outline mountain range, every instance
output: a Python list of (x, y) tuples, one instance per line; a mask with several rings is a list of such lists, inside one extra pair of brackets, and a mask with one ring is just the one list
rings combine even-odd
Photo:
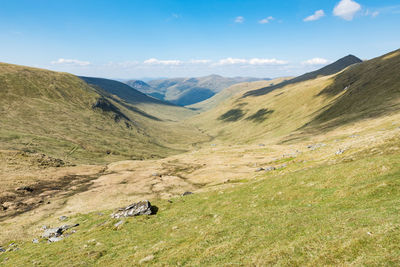
[[(184, 107), (145, 94), (156, 88), (174, 88), (168, 93), (191, 91), (200, 79), (170, 79), (147, 84), (137, 81), (129, 85), (109, 79), (76, 76), (71, 74), (9, 64), (0, 63), (0, 261), (4, 266), (61, 266), (67, 263), (82, 266), (165, 266), (214, 266), (229, 265), (262, 266), (266, 265), (295, 266), (400, 265), (399, 201), (400, 197), (400, 49), (363, 62), (355, 56), (347, 56), (318, 70), (296, 77), (284, 77), (272, 80), (247, 81), (211, 90), (212, 81), (203, 80), (201, 88), (207, 88), (215, 94), (206, 100)], [(128, 214), (137, 207), (143, 208), (132, 217)], [(160, 89), (163, 95), (170, 89)]]
[(210, 98), (215, 94), (232, 85), (238, 83), (256, 81), (262, 79), (247, 77), (239, 77), (229, 78), (216, 75), (210, 75), (205, 77), (193, 78), (178, 78), (154, 80), (150, 81), (147, 83), (137, 80), (130, 80), (125, 83), (137, 90), (161, 100), (165, 100), (177, 105), (184, 106), (194, 104)]

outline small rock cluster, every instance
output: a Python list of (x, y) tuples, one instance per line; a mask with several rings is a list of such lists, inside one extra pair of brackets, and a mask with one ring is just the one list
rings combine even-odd
[(315, 150), (322, 147), (326, 146), (326, 144), (322, 143), (317, 143), (319, 144), (315, 144), (309, 145), (306, 147), (313, 151), (314, 150)]
[[(44, 229), (44, 233), (42, 234), (42, 238), (47, 239), (49, 243), (53, 242), (57, 242), (61, 240), (65, 237), (67, 236), (67, 234), (63, 234), (66, 233), (64, 232), (72, 228), (79, 226), (79, 224), (75, 224), (73, 225), (64, 225), (60, 227), (51, 228), (43, 227)], [(34, 239), (33, 241), (34, 243), (38, 243), (37, 239)], [(68, 235), (73, 233), (75, 231), (71, 232)]]
[(340, 149), (334, 154), (339, 155), (340, 155), (344, 153), (345, 151), (345, 149)]
[(2, 247), (0, 247), (0, 254), (3, 253), (8, 252), (15, 251), (19, 250), (19, 248), (16, 243), (12, 242), (14, 243), (9, 244), (7, 249), (6, 249)]
[(153, 207), (150, 202), (148, 200), (144, 200), (130, 205), (124, 208), (121, 208), (110, 216), (113, 218), (130, 217), (142, 215), (151, 215), (156, 213), (156, 209), (154, 205)]

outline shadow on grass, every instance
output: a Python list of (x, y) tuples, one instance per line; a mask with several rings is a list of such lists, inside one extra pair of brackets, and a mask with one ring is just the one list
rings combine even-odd
[(249, 120), (255, 122), (260, 123), (264, 121), (268, 118), (268, 116), (274, 112), (274, 110), (262, 109), (260, 109), (254, 114), (246, 118), (246, 120)]
[(242, 109), (232, 109), (227, 112), (221, 115), (218, 119), (219, 120), (221, 120), (225, 122), (233, 122), (237, 121), (242, 118), (245, 114)]

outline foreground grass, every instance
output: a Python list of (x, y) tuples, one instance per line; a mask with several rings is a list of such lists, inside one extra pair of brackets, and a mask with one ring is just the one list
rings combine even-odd
[(46, 266), (60, 266), (66, 264), (72, 266), (109, 265), (116, 266), (135, 265), (149, 255), (155, 256), (152, 260), (141, 263), (155, 265), (271, 265), (336, 265), (340, 264), (369, 265), (400, 265), (400, 171), (399, 153), (393, 148), (399, 145), (397, 140), (383, 147), (351, 156), (332, 165), (326, 163), (316, 167), (283, 175), (267, 174), (259, 180), (241, 185), (233, 182), (228, 189), (173, 199), (171, 203), (160, 200), (153, 202), (160, 209), (156, 216), (129, 218), (118, 229), (113, 225), (119, 220), (109, 219), (110, 211), (100, 214), (95, 212), (70, 218), (67, 223), (80, 223), (76, 233), (62, 241), (50, 244), (16, 241), (21, 250), (0, 254), (0, 262), (7, 266), (28, 266), (34, 264)]

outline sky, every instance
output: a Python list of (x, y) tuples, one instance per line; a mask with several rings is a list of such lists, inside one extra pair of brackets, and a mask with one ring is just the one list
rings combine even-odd
[(400, 48), (400, 0), (211, 0), (15, 0), (0, 0), (0, 62), (31, 66), (72, 73), (78, 75), (112, 78), (131, 79), (166, 77), (194, 77), (215, 74), (226, 76), (248, 76), (266, 78), (298, 75), (321, 67), (349, 54), (353, 54), (363, 59), (369, 59)]

